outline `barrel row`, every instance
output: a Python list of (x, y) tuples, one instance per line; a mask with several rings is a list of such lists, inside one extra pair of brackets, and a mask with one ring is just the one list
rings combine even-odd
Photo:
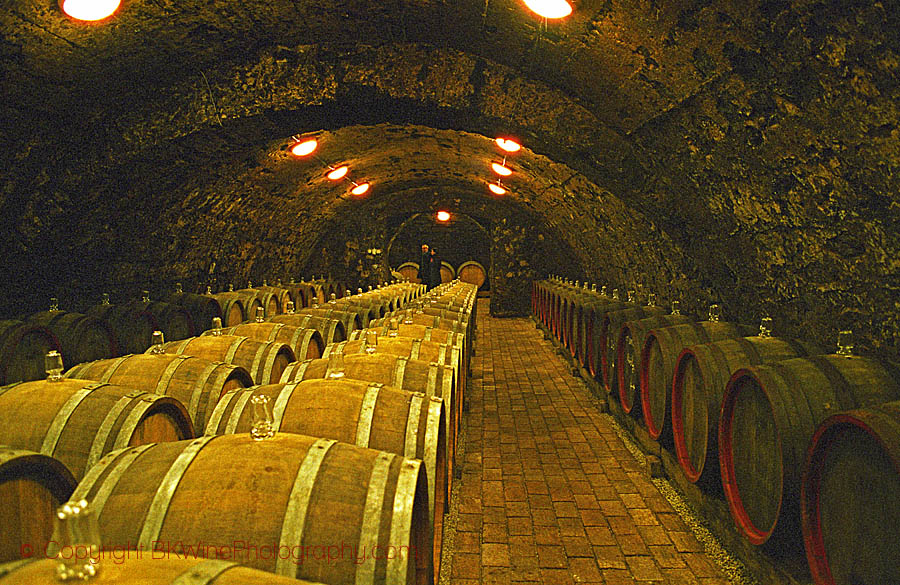
[[(676, 456), (684, 477), (711, 495), (724, 494), (736, 529), (753, 545), (805, 547), (811, 572), (818, 584), (900, 582), (900, 566), (893, 551), (900, 545), (897, 517), (873, 511), (889, 509), (885, 497), (896, 497), (900, 479), (900, 439), (897, 402), (900, 397), (900, 373), (890, 364), (854, 355), (843, 345), (833, 354), (807, 341), (771, 336), (771, 321), (764, 318), (759, 327), (719, 321), (715, 305), (708, 320), (633, 302), (614, 295), (555, 279), (533, 283), (532, 308), (536, 320), (547, 329), (620, 405), (620, 411)], [(871, 542), (871, 552), (862, 563), (854, 542)]]

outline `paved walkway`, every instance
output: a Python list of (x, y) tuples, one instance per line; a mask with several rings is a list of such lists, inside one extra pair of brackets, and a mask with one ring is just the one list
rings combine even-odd
[(473, 360), (473, 378), (468, 390), (470, 409), (464, 420), (464, 468), (453, 506), (458, 506), (449, 572), (449, 585), (531, 584), (562, 585), (582, 583), (614, 585), (656, 583), (676, 585), (729, 585), (723, 576), (617, 434), (611, 418), (599, 412), (584, 382), (570, 374), (567, 366), (528, 318), (500, 319), (486, 317), (487, 302), (479, 302), (477, 353)]

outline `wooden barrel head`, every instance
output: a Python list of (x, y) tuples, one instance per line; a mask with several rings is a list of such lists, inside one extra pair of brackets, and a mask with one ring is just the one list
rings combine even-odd
[(469, 261), (461, 264), (456, 272), (461, 281), (472, 284), (481, 289), (487, 280), (487, 272), (483, 265), (474, 261)]
[(47, 353), (52, 350), (60, 351), (59, 342), (47, 328), (38, 325), (9, 320), (0, 322), (0, 385), (23, 381), (39, 380), (46, 377), (44, 359)]
[(12, 561), (25, 557), (42, 555), (52, 535), (56, 508), (69, 499), (76, 485), (74, 477), (60, 462), (48, 456), (29, 451), (11, 449), (5, 446), (0, 446), (0, 528), (0, 562)]

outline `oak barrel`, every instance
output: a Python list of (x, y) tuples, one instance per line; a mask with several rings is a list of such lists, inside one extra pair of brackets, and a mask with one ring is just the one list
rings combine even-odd
[(105, 453), (126, 447), (148, 443), (184, 440), (195, 437), (190, 417), (184, 406), (173, 398), (115, 385), (79, 379), (63, 379), (57, 382), (44, 380), (16, 384), (0, 388), (0, 443), (14, 448), (31, 450), (53, 457), (64, 465), (78, 481)]
[[(200, 543), (208, 546), (193, 548), (201, 556), (228, 546), (235, 562), (283, 576), (333, 583), (432, 583), (432, 526), (428, 516), (427, 483), (421, 461), (326, 439), (279, 432), (274, 437), (256, 442), (248, 434), (208, 436), (193, 440), (136, 447), (110, 453), (81, 481), (72, 498), (90, 501), (98, 515), (104, 546), (137, 546), (150, 551), (185, 548)], [(335, 559), (313, 553), (343, 547), (356, 549)], [(263, 546), (280, 549), (277, 555), (260, 555)], [(371, 552), (382, 551), (379, 560)]]
[(170, 341), (185, 339), (195, 334), (195, 327), (190, 314), (187, 310), (180, 306), (160, 301), (137, 301), (124, 305), (136, 312), (147, 312), (154, 316), (166, 339)]
[[(98, 556), (100, 569), (89, 582), (93, 585), (318, 585), (308, 581), (301, 581), (242, 566), (230, 560), (230, 551), (221, 550), (219, 559), (197, 559), (188, 554), (179, 555), (173, 552), (158, 553), (154, 554), (149, 551), (140, 551), (126, 547), (119, 547), (111, 550), (102, 550)], [(55, 575), (56, 560), (41, 557), (0, 566), (0, 585), (60, 585)]]
[(2, 320), (0, 324), (0, 385), (23, 381), (38, 380), (46, 377), (45, 364), (45, 357), (48, 352), (53, 350), (60, 351), (59, 340), (45, 327), (14, 320)]
[(308, 308), (300, 309), (296, 314), (316, 316), (325, 319), (332, 319), (340, 321), (344, 326), (347, 333), (363, 327), (363, 319), (354, 307), (338, 308), (332, 305), (326, 303), (325, 305), (321, 305), (317, 308)]
[(253, 395), (266, 395), (273, 406), (274, 430), (325, 438), (422, 460), (425, 465), (428, 484), (430, 517), (435, 520), (434, 567), (439, 568), (440, 561), (442, 516), (447, 510), (451, 474), (447, 454), (446, 417), (443, 400), (433, 396), (427, 399), (423, 394), (363, 381), (316, 379), (293, 383), (258, 386), (250, 389), (231, 391), (220, 400), (206, 428), (205, 435), (245, 433), (250, 431), (254, 417), (253, 406), (249, 401)]
[[(179, 341), (162, 344), (162, 351), (169, 354), (190, 355), (214, 362), (221, 362), (243, 367), (250, 375), (255, 384), (267, 384), (277, 382), (286, 366), (297, 359), (291, 347), (278, 341), (266, 341), (234, 335), (212, 335), (191, 338)], [(153, 348), (147, 351), (152, 352), (157, 349)]]
[(41, 554), (52, 537), (56, 508), (69, 499), (76, 485), (75, 479), (62, 463), (52, 457), (26, 450), (18, 450), (0, 444), (0, 529), (0, 562), (12, 561), (28, 556)]
[[(282, 323), (268, 322), (250, 322), (232, 327), (224, 328), (219, 332), (223, 335), (232, 335), (248, 337), (261, 341), (278, 342), (288, 345), (294, 352), (297, 360), (320, 358), (326, 346), (321, 335), (316, 329), (310, 328), (305, 329)], [(214, 331), (206, 331), (203, 336), (213, 335)]]
[(66, 372), (65, 377), (107, 382), (153, 393), (169, 396), (179, 401), (185, 406), (194, 426), (195, 435), (200, 435), (220, 396), (229, 390), (252, 386), (253, 382), (247, 370), (241, 367), (190, 356), (170, 354), (137, 354), (82, 364)]
[(900, 402), (891, 402), (868, 408), (843, 412), (829, 417), (819, 425), (810, 443), (803, 468), (801, 489), (802, 531), (810, 571), (817, 585), (877, 585), (900, 582), (900, 505)]
[[(256, 316), (255, 306), (246, 307), (241, 297), (237, 293), (231, 292), (212, 294), (211, 296), (220, 306), (224, 326), (234, 326), (246, 321)], [(258, 304), (256, 306), (262, 306)]]
[(650, 437), (658, 440), (662, 437), (667, 440), (671, 438), (671, 421), (669, 416), (671, 408), (671, 385), (677, 358), (686, 346), (717, 341), (724, 339), (753, 335), (753, 328), (728, 322), (712, 321), (700, 321), (653, 329), (647, 333), (641, 352), (640, 389), (643, 419)]
[(753, 544), (760, 545), (771, 539), (801, 543), (799, 522), (800, 472), (807, 446), (819, 424), (829, 416), (841, 411), (862, 408), (900, 398), (900, 375), (887, 365), (866, 358), (838, 355), (820, 355), (743, 368), (733, 374), (726, 387), (719, 419), (718, 442), (721, 480), (732, 517), (739, 531)]
[(608, 393), (618, 396), (618, 379), (616, 375), (616, 368), (617, 346), (621, 327), (624, 322), (648, 318), (665, 314), (666, 310), (657, 306), (636, 306), (606, 312), (601, 318), (598, 336), (598, 343), (600, 351), (601, 371), (601, 381)]
[(461, 264), (457, 270), (457, 275), (460, 281), (475, 285), (479, 289), (484, 288), (484, 285), (487, 280), (487, 272), (483, 265), (475, 261), (468, 261)]
[(108, 325), (115, 335), (118, 352), (122, 354), (142, 353), (151, 345), (153, 331), (161, 330), (161, 326), (154, 315), (148, 311), (129, 304), (122, 305), (103, 304), (93, 306), (86, 313), (104, 322)]
[[(573, 327), (576, 329), (575, 334), (576, 343), (579, 344), (584, 355), (586, 368), (595, 379), (602, 379), (603, 373), (602, 367), (603, 361), (604, 339), (601, 339), (602, 323), (605, 314), (609, 312), (629, 308), (628, 304), (607, 297), (596, 295), (574, 307)], [(559, 330), (561, 336), (563, 316), (555, 312), (551, 312), (551, 321)], [(550, 310), (555, 311), (561, 310), (557, 307)]]
[(42, 326), (50, 330), (59, 342), (65, 367), (68, 368), (80, 363), (100, 359), (114, 357), (118, 354), (114, 333), (108, 325), (102, 321), (84, 314), (59, 311), (45, 311), (28, 316), (25, 321)]
[[(174, 292), (167, 298), (167, 302), (183, 308), (190, 314), (195, 328), (195, 335), (212, 328), (212, 319), (221, 318), (224, 325), (228, 326), (242, 322), (244, 320), (242, 312), (239, 306), (231, 305), (237, 307), (238, 316), (226, 315), (217, 299), (210, 295), (204, 295), (180, 292)], [(229, 322), (236, 320), (236, 323)]]
[(753, 336), (722, 340), (717, 342), (689, 346), (682, 351), (676, 363), (671, 392), (671, 417), (675, 447), (680, 466), (689, 481), (696, 483), (704, 476), (714, 485), (719, 479), (717, 448), (718, 420), (725, 388), (732, 374), (741, 368), (822, 353), (821, 349), (808, 342), (785, 338)]
[(617, 386), (619, 394), (620, 404), (624, 412), (640, 414), (640, 395), (638, 391), (638, 381), (641, 368), (641, 354), (640, 349), (644, 344), (647, 333), (652, 329), (691, 322), (697, 320), (692, 316), (677, 314), (669, 314), (624, 322), (619, 331), (616, 349), (617, 356), (616, 365)]
[(280, 323), (297, 327), (302, 329), (313, 328), (317, 330), (321, 335), (325, 345), (346, 340), (347, 338), (347, 331), (343, 323), (336, 319), (322, 317), (310, 314), (295, 314), (282, 314), (268, 319), (269, 322)]
[(412, 262), (407, 262), (402, 264), (397, 268), (397, 272), (401, 274), (408, 282), (418, 283), (422, 282), (418, 274), (419, 268), (418, 263)]

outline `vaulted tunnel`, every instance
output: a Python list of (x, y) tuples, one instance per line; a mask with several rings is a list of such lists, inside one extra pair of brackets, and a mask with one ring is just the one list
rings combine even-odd
[[(492, 235), (492, 307), (499, 315), (527, 312), (530, 282), (551, 272), (680, 300), (692, 310), (718, 300), (729, 318), (752, 323), (769, 312), (779, 328), (832, 347), (838, 327), (855, 329), (860, 347), (887, 357), (895, 352), (898, 317), (897, 202), (900, 149), (896, 103), (899, 61), (896, 2), (580, 2), (568, 21), (543, 23), (513, 0), (481, 2), (209, 2), (127, 1), (110, 21), (88, 26), (64, 17), (53, 2), (29, 0), (0, 8), (3, 139), (2, 237), (4, 242), (2, 308), (7, 316), (35, 310), (55, 295), (74, 307), (94, 302), (101, 289), (125, 294), (182, 281), (200, 285), (216, 263), (220, 278), (238, 281), (328, 272), (363, 284), (385, 279), (365, 250), (384, 247), (402, 219), (441, 208), (482, 219)], [(498, 135), (516, 136), (526, 148), (507, 159), (514, 172), (504, 197), (489, 194), (490, 162), (503, 158), (491, 141)], [(372, 182), (363, 198), (348, 196), (346, 181), (333, 184), (323, 178), (323, 164), (350, 163), (350, 177)], [(318, 161), (297, 161), (286, 152), (292, 136), (317, 133), (322, 145)]]

